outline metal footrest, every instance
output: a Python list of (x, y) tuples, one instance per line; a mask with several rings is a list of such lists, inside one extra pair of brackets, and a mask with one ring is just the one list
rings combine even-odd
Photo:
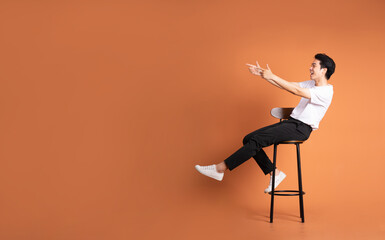
[[(298, 196), (300, 195), (300, 191), (298, 190), (275, 190), (274, 192), (274, 196)], [(303, 195), (306, 193), (302, 191), (302, 195)], [(272, 193), (273, 192), (269, 192), (270, 196)]]

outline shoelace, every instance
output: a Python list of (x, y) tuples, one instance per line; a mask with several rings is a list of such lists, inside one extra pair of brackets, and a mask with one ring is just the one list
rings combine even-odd
[(214, 170), (215, 165), (214, 167), (214, 165), (211, 165), (207, 166), (202, 166), (200, 167), (204, 170)]

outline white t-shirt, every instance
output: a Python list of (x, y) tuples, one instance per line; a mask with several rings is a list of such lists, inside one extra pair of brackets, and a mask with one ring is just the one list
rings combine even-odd
[(298, 105), (295, 107), (290, 116), (307, 124), (311, 126), (313, 130), (318, 129), (320, 121), (321, 121), (331, 103), (333, 95), (333, 86), (329, 84), (326, 86), (315, 86), (315, 81), (311, 80), (306, 81), (299, 83), (302, 88), (308, 88), (312, 97), (309, 99), (302, 97)]

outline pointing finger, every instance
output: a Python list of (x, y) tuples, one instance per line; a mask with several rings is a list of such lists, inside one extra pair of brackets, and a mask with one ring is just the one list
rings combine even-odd
[(269, 67), (268, 63), (267, 65), (267, 69), (270, 70), (271, 70)]

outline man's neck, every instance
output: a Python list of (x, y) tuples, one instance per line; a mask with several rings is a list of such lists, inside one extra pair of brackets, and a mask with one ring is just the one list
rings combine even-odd
[(315, 86), (327, 86), (328, 84), (328, 82), (326, 78), (322, 78), (318, 79), (314, 79), (315, 83)]

